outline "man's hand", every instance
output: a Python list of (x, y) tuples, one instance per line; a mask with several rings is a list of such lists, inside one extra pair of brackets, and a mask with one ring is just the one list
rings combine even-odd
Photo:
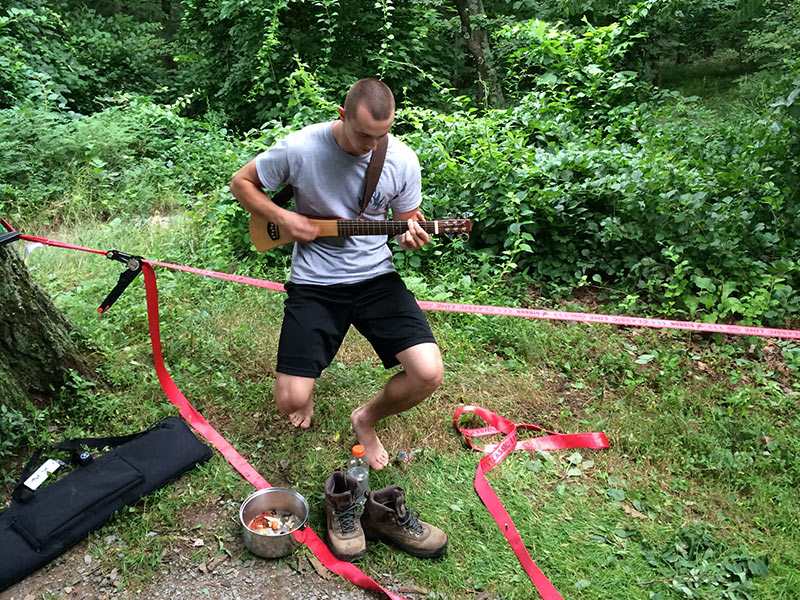
[(317, 238), (320, 233), (319, 227), (311, 222), (307, 217), (285, 209), (281, 209), (280, 218), (278, 222), (279, 227), (283, 229), (284, 232), (289, 234), (294, 239), (301, 242), (308, 242)]
[(423, 230), (415, 221), (423, 219), (422, 214), (418, 211), (408, 220), (408, 231), (400, 235), (396, 238), (401, 248), (408, 251), (419, 249), (430, 241), (430, 237), (428, 233)]
[(236, 173), (230, 182), (230, 189), (234, 196), (246, 210), (252, 214), (257, 215), (277, 225), (294, 239), (303, 242), (308, 242), (319, 236), (319, 228), (311, 223), (308, 218), (278, 206), (266, 195), (262, 189), (255, 164), (255, 160), (251, 160)]

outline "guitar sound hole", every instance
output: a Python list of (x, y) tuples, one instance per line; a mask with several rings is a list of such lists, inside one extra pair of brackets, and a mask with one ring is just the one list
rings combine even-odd
[(277, 241), (280, 237), (279, 229), (277, 225), (271, 222), (267, 222), (267, 232), (271, 240)]

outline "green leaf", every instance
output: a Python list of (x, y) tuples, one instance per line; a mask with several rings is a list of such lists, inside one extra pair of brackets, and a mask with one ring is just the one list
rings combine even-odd
[(617, 501), (621, 501), (625, 500), (626, 496), (625, 491), (614, 488), (608, 488), (605, 493), (612, 499)]
[(574, 452), (574, 453), (570, 455), (567, 459), (568, 462), (575, 465), (580, 464), (583, 460), (583, 459), (582, 455), (578, 452)]
[(622, 538), (626, 538), (631, 536), (635, 534), (637, 530), (631, 530), (625, 529), (619, 528), (621, 529), (615, 529), (613, 533), (614, 533), (615, 536)]
[(748, 562), (748, 567), (751, 573), (757, 576), (768, 577), (769, 574), (767, 566), (762, 559), (750, 559)]
[(529, 461), (526, 465), (526, 469), (536, 473), (540, 472), (543, 466), (541, 460), (536, 459)]
[(559, 80), (558, 76), (551, 72), (548, 72), (538, 77), (537, 82), (543, 84), (548, 85), (552, 85), (557, 84)]
[(796, 88), (789, 94), (786, 100), (786, 105), (787, 107), (792, 105), (800, 93), (800, 88)]
[(701, 289), (713, 292), (716, 290), (716, 287), (711, 279), (698, 276), (693, 276), (692, 280), (695, 284), (695, 285)]

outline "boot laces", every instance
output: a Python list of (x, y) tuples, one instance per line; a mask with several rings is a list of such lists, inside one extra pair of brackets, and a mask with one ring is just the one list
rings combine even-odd
[(412, 510), (407, 510), (405, 516), (397, 519), (397, 523), (402, 527), (409, 529), (418, 534), (422, 533), (423, 529), (418, 518), (418, 511)]
[(342, 533), (350, 533), (356, 530), (354, 524), (356, 513), (358, 508), (358, 504), (352, 504), (346, 508), (339, 510), (334, 510), (333, 513), (339, 523)]

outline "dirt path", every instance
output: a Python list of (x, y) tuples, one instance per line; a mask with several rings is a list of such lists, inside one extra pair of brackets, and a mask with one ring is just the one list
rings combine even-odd
[[(386, 598), (383, 594), (363, 590), (321, 567), (305, 547), (301, 547), (291, 556), (281, 560), (253, 558), (244, 550), (240, 534), (232, 528), (224, 541), (224, 551), (203, 553), (197, 551), (204, 547), (217, 549), (219, 542), (212, 534), (223, 517), (217, 511), (209, 510), (204, 516), (202, 528), (181, 526), (177, 532), (171, 532), (170, 542), (161, 552), (161, 564), (153, 578), (139, 584), (126, 584), (110, 556), (120, 551), (122, 543), (113, 533), (113, 523), (101, 531), (102, 539), (95, 539), (94, 552), (96, 556), (98, 542), (103, 551), (103, 558), (93, 557), (85, 540), (45, 567), (0, 593), (0, 600), (123, 600), (134, 599), (209, 600), (374, 600)], [(403, 594), (410, 600), (421, 597), (423, 591), (394, 581), (387, 575), (380, 575), (379, 583)], [(147, 536), (158, 536), (154, 531)]]
[(122, 600), (134, 598), (188, 600), (200, 599), (233, 600), (280, 600), (284, 599), (323, 600), (374, 600), (385, 596), (363, 590), (336, 576), (328, 573), (326, 579), (319, 575), (305, 556), (299, 555), (286, 562), (256, 559), (242, 561), (225, 556), (222, 561), (196, 564), (191, 562), (165, 561), (155, 578), (134, 589), (124, 586), (116, 568), (96, 565), (83, 542), (46, 567), (1, 593), (0, 600)]

